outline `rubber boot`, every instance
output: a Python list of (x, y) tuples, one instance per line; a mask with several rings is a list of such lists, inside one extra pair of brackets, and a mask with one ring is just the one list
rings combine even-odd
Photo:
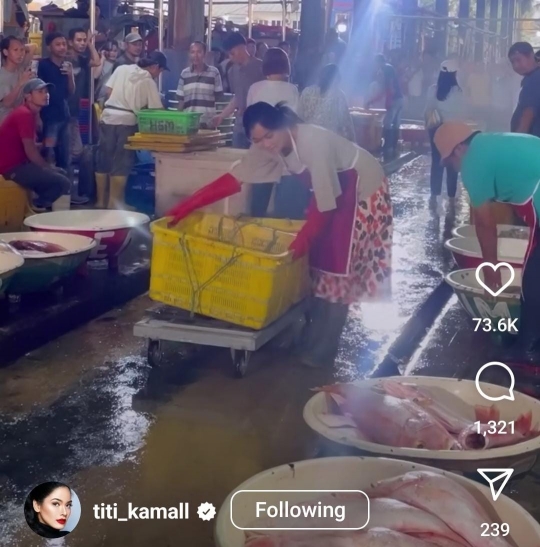
[(393, 159), (392, 149), (393, 143), (393, 129), (383, 129), (383, 137), (384, 141), (383, 148), (383, 162), (387, 162)]
[(103, 209), (107, 208), (106, 197), (107, 188), (109, 175), (106, 173), (95, 173), (96, 187), (96, 198), (95, 207), (98, 209)]
[(400, 128), (398, 128), (392, 130), (392, 145), (393, 155), (394, 159), (398, 157), (399, 157), (399, 146), (400, 132)]
[(125, 204), (125, 192), (127, 181), (128, 176), (110, 176), (110, 188), (109, 193), (108, 208), (110, 209), (133, 210), (129, 207)]

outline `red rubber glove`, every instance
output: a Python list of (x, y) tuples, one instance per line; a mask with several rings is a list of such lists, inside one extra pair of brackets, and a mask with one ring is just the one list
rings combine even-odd
[(307, 254), (314, 242), (324, 229), (333, 215), (334, 211), (320, 212), (317, 208), (315, 199), (313, 197), (308, 210), (306, 222), (289, 247), (289, 250), (293, 251), (293, 259), (297, 259)]
[(169, 222), (168, 226), (173, 226), (196, 210), (231, 196), (241, 191), (241, 183), (232, 175), (228, 173), (200, 189), (187, 199), (176, 205), (166, 213), (167, 217), (174, 217)]

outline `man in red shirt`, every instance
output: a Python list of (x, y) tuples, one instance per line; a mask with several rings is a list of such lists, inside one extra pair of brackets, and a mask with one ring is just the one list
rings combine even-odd
[(5, 179), (13, 181), (25, 188), (32, 191), (37, 195), (36, 206), (48, 209), (61, 195), (70, 193), (70, 182), (63, 170), (50, 165), (42, 156), (36, 144), (36, 136), (37, 120), (40, 110), (48, 104), (49, 96), (48, 89), (50, 85), (37, 77), (28, 81), (23, 88), (24, 104), (11, 111), (0, 126), (0, 173)]

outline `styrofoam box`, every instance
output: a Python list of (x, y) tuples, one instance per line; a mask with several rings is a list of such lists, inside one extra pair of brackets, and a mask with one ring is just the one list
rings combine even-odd
[[(224, 148), (212, 151), (185, 153), (156, 153), (156, 214), (161, 217), (173, 206), (192, 195), (197, 190), (230, 171), (232, 165), (246, 154), (247, 150)], [(243, 185), (241, 193), (235, 195), (202, 209), (206, 212), (231, 215), (248, 214), (250, 202), (250, 185)]]

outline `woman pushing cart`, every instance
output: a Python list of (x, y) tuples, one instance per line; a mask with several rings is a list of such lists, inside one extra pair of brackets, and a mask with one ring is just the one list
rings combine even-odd
[(393, 225), (392, 208), (386, 179), (380, 163), (369, 153), (348, 140), (320, 127), (303, 123), (288, 107), (258, 102), (247, 109), (243, 118), (246, 134), (253, 143), (249, 153), (226, 174), (203, 188), (168, 212), (173, 226), (194, 211), (239, 192), (242, 184), (278, 182), (286, 171), (297, 174), (311, 189), (313, 196), (308, 210), (306, 223), (290, 246), (295, 259), (309, 253), (313, 282), (313, 296), (303, 362), (311, 366), (328, 366), (334, 362), (350, 305), (368, 298), (372, 300), (388, 292), (391, 263), (392, 229)]

